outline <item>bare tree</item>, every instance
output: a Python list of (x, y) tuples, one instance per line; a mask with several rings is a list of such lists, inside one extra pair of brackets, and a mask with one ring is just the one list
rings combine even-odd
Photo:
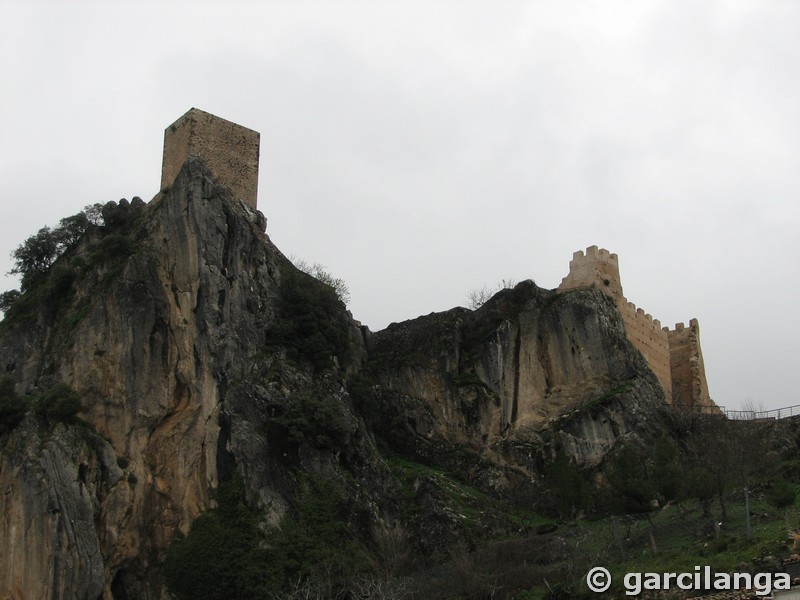
[(323, 600), (322, 591), (317, 584), (306, 577), (300, 576), (292, 582), (288, 590), (275, 595), (275, 600)]
[(409, 559), (411, 551), (406, 531), (401, 525), (397, 524), (392, 525), (382, 524), (373, 527), (372, 534), (380, 564), (381, 570), (385, 578), (390, 579), (403, 569)]
[(334, 277), (321, 263), (309, 263), (303, 259), (292, 256), (290, 259), (296, 268), (310, 275), (325, 284), (333, 288), (337, 296), (345, 305), (349, 303), (350, 299), (349, 287), (343, 279)]
[(748, 399), (741, 405), (741, 411), (743, 418), (753, 420), (762, 417), (767, 411), (762, 401), (756, 401), (752, 399)]
[(472, 310), (476, 310), (482, 306), (500, 290), (513, 288), (518, 283), (516, 279), (512, 278), (504, 278), (495, 285), (491, 287), (485, 284), (482, 287), (474, 289), (467, 294), (467, 307)]
[(496, 291), (492, 288), (490, 288), (486, 285), (484, 285), (480, 288), (474, 289), (467, 294), (467, 307), (472, 310), (476, 310), (485, 304), (488, 299), (492, 297)]
[(374, 600), (400, 600), (412, 597), (413, 593), (413, 579), (409, 577), (400, 578), (389, 580), (373, 577), (375, 576), (363, 575), (353, 579), (350, 586), (353, 597)]

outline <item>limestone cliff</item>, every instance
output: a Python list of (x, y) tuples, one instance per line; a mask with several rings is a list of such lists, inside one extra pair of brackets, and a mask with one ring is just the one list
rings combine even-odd
[(443, 468), (497, 497), (537, 475), (543, 463), (561, 448), (582, 468), (596, 468), (619, 439), (652, 437), (651, 422), (663, 405), (663, 392), (639, 353), (629, 344), (613, 302), (596, 289), (552, 293), (527, 282), (499, 294), (479, 310), (454, 309), (390, 327), (373, 335), (363, 330), (324, 285), (297, 271), (264, 234), (264, 216), (217, 184), (203, 161), (190, 157), (173, 184), (145, 206), (120, 204), (121, 217), (91, 230), (55, 264), (46, 283), (25, 295), (0, 327), (0, 363), (20, 394), (38, 395), (58, 382), (77, 390), (85, 407), (78, 422), (51, 423), (29, 414), (20, 426), (0, 436), (0, 598), (165, 598), (161, 566), (177, 531), (186, 533), (199, 513), (213, 505), (212, 490), (239, 472), (249, 502), (263, 512), (265, 522), (277, 524), (294, 501), (298, 472), (314, 472), (342, 486), (365, 527), (405, 518), (422, 556), (441, 555), (461, 531), (477, 537), (509, 530), (500, 509), (484, 508), (480, 530), (447, 506), (453, 495), (442, 492), (440, 475), (415, 475), (412, 489), (418, 510), (404, 518), (398, 492), (404, 480), (387, 462), (388, 454)]
[[(100, 598), (104, 587), (104, 571), (103, 550), (112, 542), (113, 531), (98, 535), (95, 519), (104, 502), (106, 511), (113, 510), (113, 500), (105, 503), (107, 490), (119, 483), (122, 491), (121, 471), (114, 459), (111, 447), (101, 438), (88, 430), (58, 425), (46, 439), (40, 439), (33, 421), (29, 419), (5, 445), (0, 473), (0, 487), (3, 491), (0, 501), (0, 571), (3, 575), (0, 598), (72, 597), (85, 598)], [(127, 508), (127, 497), (119, 506), (123, 516)]]
[[(394, 414), (391, 430), (382, 430), (397, 446), (435, 461), (452, 460), (452, 444), (472, 449), (473, 453), (504, 467), (525, 463), (527, 473), (535, 469), (530, 445), (547, 454), (562, 446), (579, 466), (596, 467), (619, 438), (648, 434), (648, 416), (658, 415), (664, 406), (663, 391), (639, 352), (627, 341), (622, 320), (612, 300), (594, 288), (559, 293), (541, 289), (529, 280), (510, 290), (504, 290), (475, 312), (459, 308), (391, 326), (370, 337), (368, 373), (380, 384), (376, 388), (381, 413)], [(390, 420), (384, 417), (375, 420), (376, 427)], [(523, 454), (509, 450), (525, 447)], [(462, 459), (474, 463), (474, 456)]]
[[(263, 234), (264, 217), (218, 187), (202, 161), (190, 159), (172, 186), (135, 215), (135, 223), (122, 233), (92, 232), (55, 266), (74, 275), (57, 309), (46, 301), (28, 318), (7, 319), (0, 338), (0, 362), (22, 393), (36, 394), (56, 382), (66, 382), (83, 397), (87, 441), (75, 442), (78, 433), (60, 424), (53, 433), (39, 432), (32, 422), (3, 439), (0, 553), (4, 558), (0, 597), (83, 597), (148, 598), (161, 596), (159, 569), (176, 530), (187, 531), (193, 519), (209, 505), (209, 493), (238, 461), (251, 491), (277, 520), (285, 506), (289, 483), (272, 481), (262, 428), (265, 416), (258, 411), (273, 411), (295, 393), (313, 385), (317, 394), (345, 395), (336, 377), (318, 378), (301, 369), (279, 368), (286, 360), (286, 349), (269, 350), (267, 339), (278, 314), (281, 277), (290, 269), (293, 277), (302, 277)], [(360, 330), (342, 308), (338, 316), (352, 365), (363, 355)], [(111, 235), (128, 240), (123, 256), (97, 256)], [(327, 458), (308, 453), (301, 460), (322, 470)], [(357, 430), (353, 416), (340, 433), (346, 438)], [(259, 377), (268, 370), (279, 380)]]

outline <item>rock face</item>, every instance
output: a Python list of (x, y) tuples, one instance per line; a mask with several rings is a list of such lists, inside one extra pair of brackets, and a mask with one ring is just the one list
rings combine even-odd
[[(456, 472), (479, 488), (502, 495), (520, 481), (530, 480), (557, 449), (563, 449), (578, 466), (595, 468), (619, 439), (650, 436), (648, 423), (665, 402), (658, 382), (628, 341), (613, 301), (596, 289), (550, 292), (527, 282), (500, 293), (479, 310), (456, 309), (395, 325), (375, 334), (364, 331), (324, 285), (296, 270), (263, 233), (265, 217), (218, 185), (202, 160), (189, 158), (174, 183), (145, 207), (126, 205), (121, 222), (91, 231), (57, 262), (42, 301), (29, 311), (10, 314), (0, 329), (0, 363), (20, 394), (37, 395), (56, 383), (65, 383), (80, 393), (85, 408), (78, 422), (46, 423), (29, 414), (23, 424), (0, 438), (0, 598), (165, 598), (161, 566), (177, 531), (186, 533), (197, 516), (213, 504), (211, 491), (236, 472), (242, 476), (248, 501), (262, 510), (267, 523), (277, 524), (293, 502), (297, 472), (311, 472), (340, 483), (367, 525), (400, 519), (397, 472), (389, 468), (384, 451)], [(444, 508), (447, 500), (434, 474), (415, 479), (416, 502), (437, 519), (442, 535), (420, 517), (409, 526), (423, 555), (445, 551), (443, 539), (464, 519)], [(502, 515), (493, 514), (491, 527), (502, 528)]]
[[(75, 450), (66, 431), (52, 437), (39, 456), (34, 426), (15, 430), (5, 442), (2, 467), (4, 490), (2, 543), (6, 577), (0, 578), (0, 596), (65, 597), (160, 597), (159, 568), (177, 529), (186, 533), (193, 519), (209, 505), (209, 493), (236, 459), (242, 459), (253, 490), (278, 513), (285, 501), (266, 481), (264, 460), (245, 461), (248, 452), (260, 452), (263, 440), (254, 440), (250, 430), (260, 426), (256, 406), (260, 398), (242, 382), (281, 355), (264, 360), (267, 331), (274, 325), (281, 272), (294, 269), (262, 233), (263, 217), (218, 187), (202, 161), (188, 161), (170, 190), (156, 197), (139, 216), (139, 223), (127, 234), (138, 249), (128, 257), (107, 256), (72, 288), (68, 305), (54, 316), (45, 307), (32, 319), (6, 327), (0, 342), (0, 362), (22, 393), (35, 393), (55, 382), (66, 382), (81, 394), (87, 409), (81, 416), (96, 432), (94, 449)], [(339, 316), (349, 334), (355, 362), (362, 351), (360, 331), (343, 310)], [(312, 377), (300, 374), (277, 390), (260, 390), (262, 396), (288, 394), (311, 383)], [(95, 490), (88, 490), (76, 473), (99, 464)], [(70, 269), (89, 251), (87, 238), (75, 253), (60, 260)], [(77, 542), (70, 529), (77, 514), (84, 524)], [(74, 542), (86, 552), (76, 556)]]
[(593, 288), (562, 292), (544, 291), (528, 280), (512, 290), (504, 290), (475, 312), (460, 308), (391, 326), (371, 337), (369, 370), (376, 376), (386, 400), (380, 410), (398, 413), (393, 423), (404, 422), (407, 426), (400, 432), (385, 432), (399, 445), (418, 445), (417, 452), (432, 452), (429, 441), (440, 437), (472, 447), (500, 462), (495, 453), (520, 443), (542, 445), (544, 437), (563, 447), (579, 466), (596, 466), (619, 437), (643, 431), (647, 424), (642, 415), (659, 411), (664, 406), (663, 392), (644, 360), (626, 338), (622, 320), (611, 298)]
[(47, 440), (39, 440), (33, 421), (29, 419), (6, 445), (0, 478), (0, 514), (3, 518), (0, 540), (0, 570), (4, 575), (2, 597), (21, 598), (42, 597), (42, 592), (51, 592), (54, 597), (100, 598), (105, 587), (103, 549), (111, 540), (106, 537), (101, 538), (95, 528), (95, 517), (101, 506), (106, 489), (120, 481), (121, 472), (113, 458), (113, 452), (108, 443), (88, 430), (57, 426)]

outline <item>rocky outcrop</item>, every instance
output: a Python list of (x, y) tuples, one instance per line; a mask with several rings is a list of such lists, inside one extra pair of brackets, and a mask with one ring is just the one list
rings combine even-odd
[[(275, 327), (281, 278), (288, 270), (302, 278), (263, 233), (264, 217), (217, 185), (202, 161), (190, 158), (173, 185), (141, 210), (126, 230), (92, 231), (53, 267), (72, 274), (71, 284), (59, 309), (43, 304), (34, 315), (5, 323), (0, 340), (0, 362), (22, 393), (35, 394), (60, 381), (78, 391), (86, 408), (81, 417), (103, 442), (102, 459), (75, 449), (68, 440), (78, 434), (60, 424), (39, 455), (31, 427), (14, 431), (4, 443), (2, 466), (4, 492), (2, 541), (9, 577), (0, 581), (0, 596), (24, 597), (153, 598), (161, 596), (160, 565), (176, 531), (187, 532), (193, 519), (210, 504), (210, 491), (240, 463), (251, 493), (278, 519), (286, 505), (291, 483), (287, 470), (262, 457), (284, 453), (268, 446), (262, 431), (265, 423), (288, 398), (313, 388), (318, 395), (337, 394), (342, 413), (347, 413), (345, 393), (337, 376), (322, 378), (286, 362), (286, 349), (268, 347), (268, 333)], [(349, 361), (354, 364), (363, 358), (360, 330), (341, 307), (336, 317), (346, 332)], [(78, 471), (93, 463), (104, 464), (102, 494), (82, 483)], [(332, 459), (303, 450), (303, 467), (325, 470)], [(356, 432), (355, 416), (344, 417), (347, 436)], [(78, 555), (70, 532), (81, 522)], [(352, 444), (353, 452), (369, 456), (362, 446)], [(121, 245), (127, 250), (121, 255), (110, 254)], [(64, 509), (52, 510), (53, 496)], [(333, 358), (330, 372), (338, 372)]]
[(476, 312), (457, 309), (390, 326), (370, 338), (370, 373), (379, 382), (382, 411), (394, 412), (393, 431), (384, 431), (397, 445), (421, 456), (432, 454), (432, 440), (444, 440), (474, 448), (476, 453), (501, 463), (495, 451), (525, 445), (563, 447), (579, 466), (597, 466), (618, 439), (643, 431), (649, 415), (664, 407), (663, 391), (639, 352), (627, 340), (621, 318), (611, 298), (592, 288), (563, 292), (544, 291), (529, 281), (499, 293)]
[[(32, 413), (13, 432), (0, 434), (0, 569), (0, 597), (163, 599), (162, 567), (168, 547), (205, 510), (214, 505), (212, 491), (235, 474), (241, 475), (247, 500), (264, 515), (265, 525), (280, 523), (298, 492), (297, 473), (310, 472), (337, 483), (353, 508), (353, 528), (390, 530), (403, 519), (421, 556), (443, 556), (455, 542), (505, 535), (512, 525), (497, 501), (522, 481), (530, 481), (560, 448), (581, 468), (596, 468), (619, 439), (653, 436), (649, 424), (664, 402), (660, 386), (639, 353), (629, 344), (613, 301), (595, 289), (551, 293), (527, 282), (501, 292), (475, 312), (460, 308), (391, 326), (373, 335), (361, 328), (327, 286), (296, 270), (264, 234), (265, 217), (218, 185), (201, 159), (189, 158), (174, 183), (145, 206), (124, 203), (107, 207), (106, 226), (92, 229), (51, 268), (48, 281), (26, 294), (0, 327), (0, 363), (20, 393), (35, 397), (59, 382), (79, 391), (84, 407), (79, 420), (57, 423)], [(473, 486), (495, 495), (483, 497)]]

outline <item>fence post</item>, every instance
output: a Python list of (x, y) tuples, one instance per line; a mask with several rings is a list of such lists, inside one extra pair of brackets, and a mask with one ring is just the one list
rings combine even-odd
[(749, 490), (746, 485), (744, 488), (745, 512), (746, 539), (750, 540), (751, 536), (751, 521), (750, 517), (749, 494)]

